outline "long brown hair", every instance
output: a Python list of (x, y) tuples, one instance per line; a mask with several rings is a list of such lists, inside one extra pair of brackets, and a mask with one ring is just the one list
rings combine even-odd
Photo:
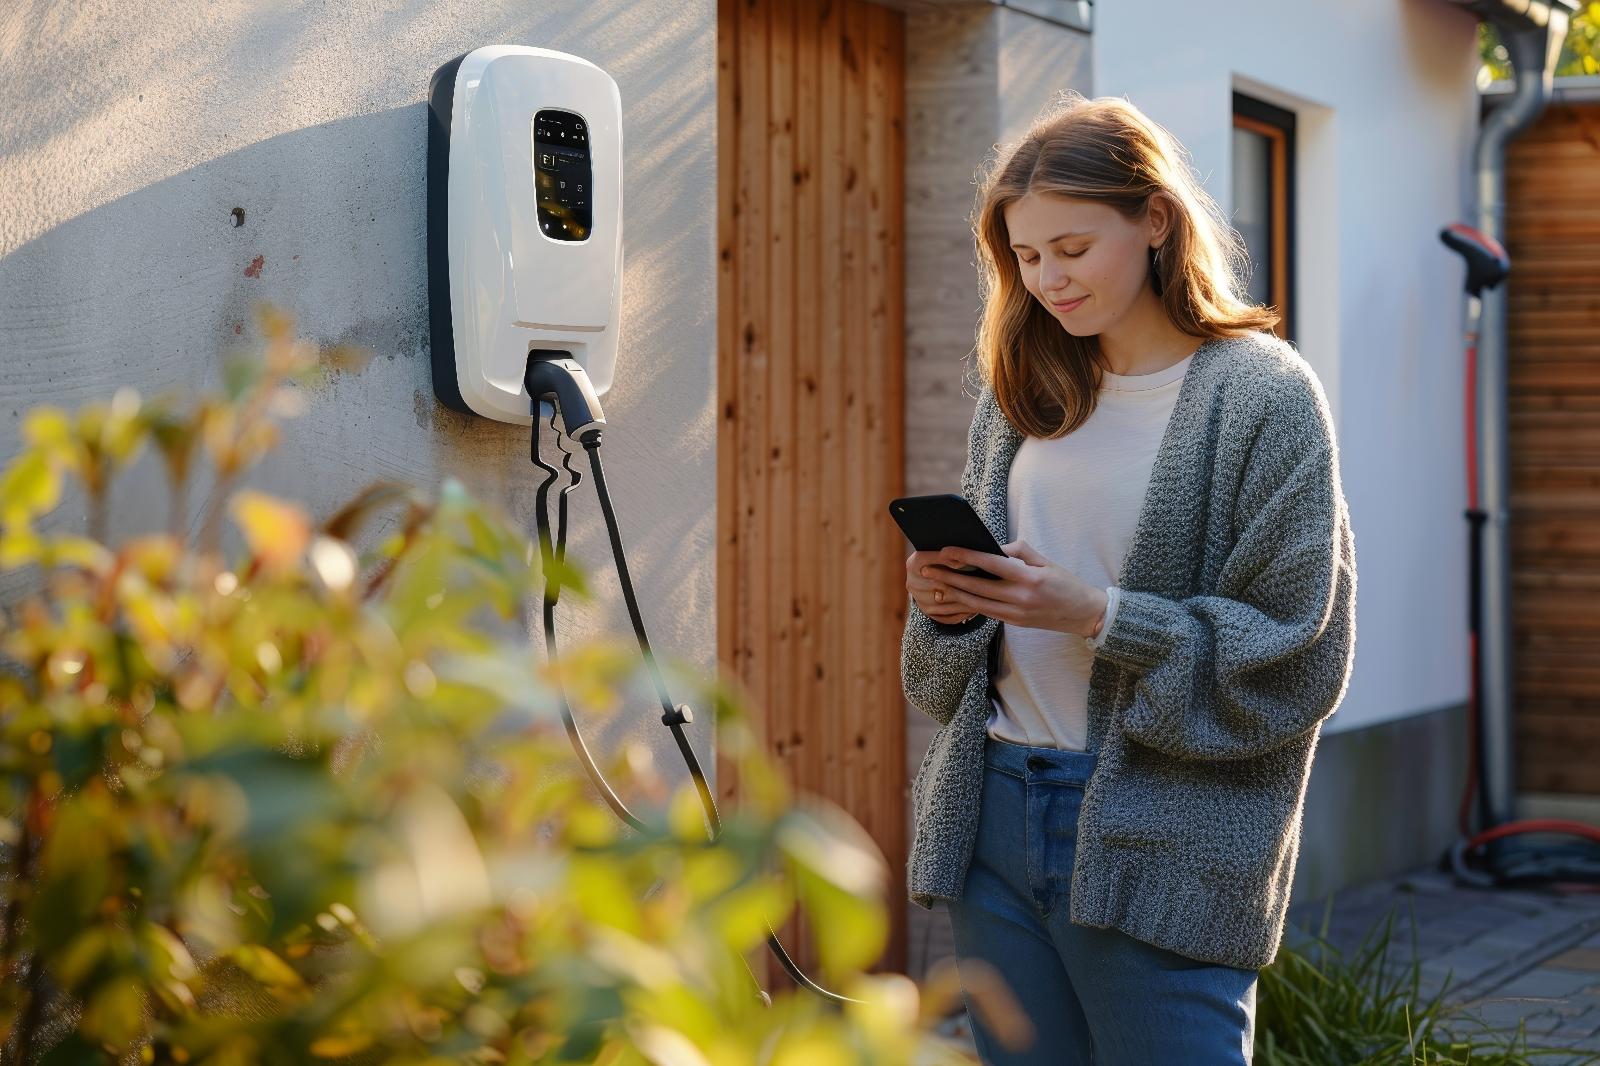
[(1202, 339), (1236, 336), (1274, 327), (1282, 317), (1272, 308), (1252, 304), (1238, 295), (1248, 260), (1244, 244), (1193, 173), (1177, 140), (1125, 98), (1110, 96), (1089, 99), (1068, 90), (1058, 106), (1036, 118), (1018, 141), (1000, 151), (981, 171), (972, 223), (978, 254), (983, 306), (977, 337), (978, 366), (983, 379), (994, 388), (999, 407), (1016, 428), (1034, 437), (1060, 437), (1076, 429), (1092, 412), (1105, 364), (1098, 337), (1071, 335), (1027, 290), (1013, 253), (1002, 209), (1029, 192), (1053, 193), (1106, 203), (1130, 219), (1140, 219), (1154, 196), (1165, 196), (1174, 218), (1158, 259), (1152, 249), (1151, 281), (1171, 322), (1184, 333)]

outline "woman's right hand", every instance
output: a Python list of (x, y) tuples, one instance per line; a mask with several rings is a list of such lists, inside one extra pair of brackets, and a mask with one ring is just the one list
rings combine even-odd
[[(915, 551), (907, 558), (907, 588), (919, 608), (929, 617), (935, 621), (947, 624), (961, 623), (976, 616), (963, 607), (939, 602), (939, 597), (944, 586), (933, 578), (939, 574), (950, 569), (940, 561), (941, 553), (937, 551)], [(932, 576), (922, 576), (922, 570), (926, 567)]]

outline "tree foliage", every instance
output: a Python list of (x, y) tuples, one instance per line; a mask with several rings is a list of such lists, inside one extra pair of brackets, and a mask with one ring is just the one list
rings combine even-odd
[[(1600, 75), (1600, 0), (1585, 0), (1571, 20), (1566, 38), (1557, 59), (1553, 73), (1557, 76)], [(1512, 77), (1509, 54), (1494, 27), (1489, 22), (1480, 22), (1478, 28), (1479, 51), (1488, 80), (1500, 80)]]

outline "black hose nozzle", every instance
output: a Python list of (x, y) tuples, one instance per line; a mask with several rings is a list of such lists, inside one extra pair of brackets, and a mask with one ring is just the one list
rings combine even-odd
[(568, 438), (584, 442), (597, 437), (606, 420), (586, 371), (568, 352), (553, 350), (532, 350), (524, 381), (531, 401), (538, 402), (553, 396), (562, 418), (563, 428)]
[(1503, 245), (1489, 234), (1461, 223), (1452, 223), (1441, 230), (1439, 236), (1444, 243), (1463, 257), (1467, 265), (1466, 292), (1479, 297), (1484, 289), (1493, 289), (1505, 279), (1511, 269), (1509, 257)]

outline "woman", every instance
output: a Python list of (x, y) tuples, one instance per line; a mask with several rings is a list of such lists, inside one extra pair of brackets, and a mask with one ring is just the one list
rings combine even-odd
[[(973, 219), (986, 299), (977, 343), (982, 381), (961, 490), (1003, 545), (1005, 557), (953, 548), (909, 556), (901, 673), (906, 698), (941, 724), (912, 786), (916, 825), (908, 871), (911, 900), (926, 908), (946, 900), (978, 1049), (986, 1063), (1250, 1063), (1258, 972), (1277, 955), (1297, 853), (1303, 796), (1320, 725), (1343, 698), (1354, 653), (1355, 555), (1330, 412), (1320, 382), (1295, 349), (1269, 332), (1279, 315), (1238, 298), (1242, 247), (1166, 132), (1123, 98), (1068, 96), (1066, 107), (1042, 119), (984, 175)], [(971, 995), (987, 976), (999, 978), (1021, 1008), (1020, 1026), (982, 1013), (987, 997)], [(956, 572), (967, 563), (991, 571), (990, 579)]]

